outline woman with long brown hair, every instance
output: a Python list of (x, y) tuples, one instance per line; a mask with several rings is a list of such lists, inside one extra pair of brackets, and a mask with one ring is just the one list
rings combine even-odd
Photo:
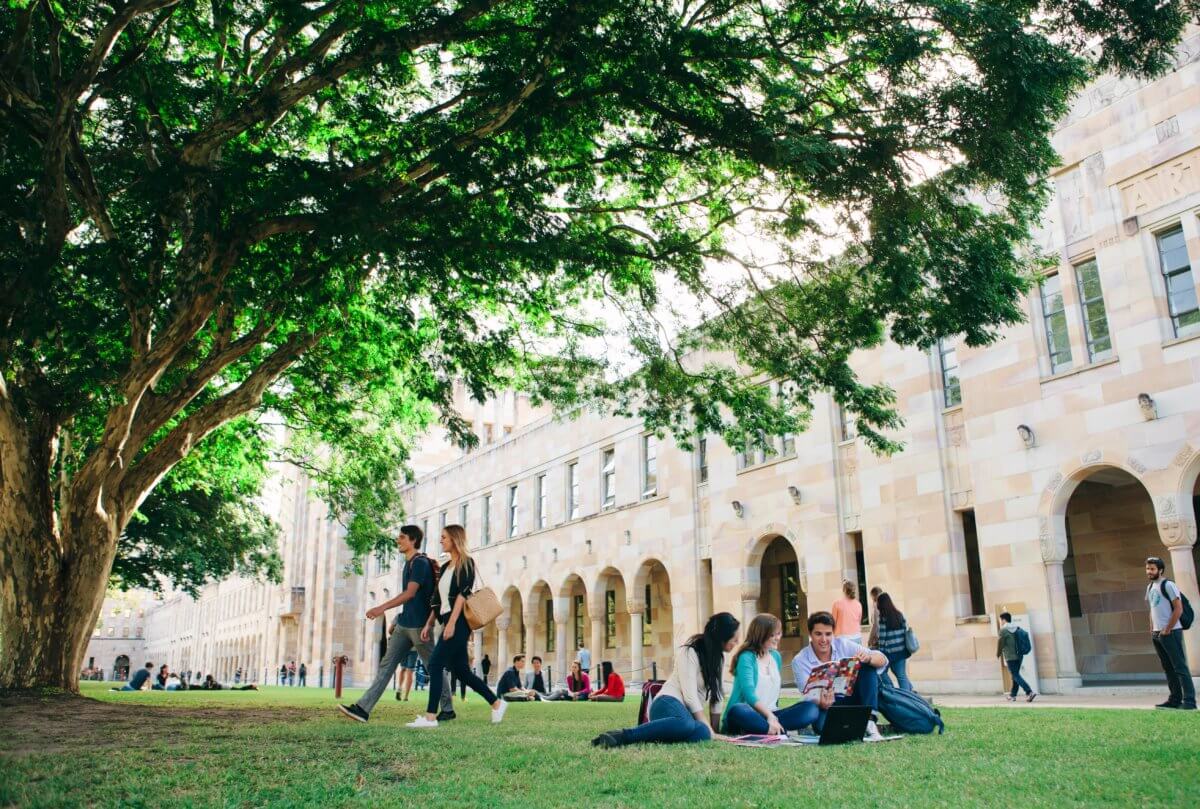
[(748, 628), (745, 640), (733, 655), (730, 672), (734, 677), (733, 687), (721, 722), (723, 732), (730, 735), (751, 734), (778, 734), (807, 727), (817, 720), (820, 712), (818, 706), (810, 701), (802, 701), (780, 710), (777, 704), (782, 686), (782, 659), (777, 649), (782, 635), (782, 623), (776, 616), (762, 612), (754, 618)]
[(436, 617), (442, 629), (428, 666), (430, 678), (429, 697), (426, 714), (407, 724), (412, 728), (432, 728), (438, 726), (435, 710), (439, 703), (444, 685), (443, 670), (447, 669), (481, 695), (492, 708), (492, 723), (500, 723), (507, 707), (470, 668), (467, 649), (467, 644), (471, 631), (464, 613), (466, 599), (475, 589), (475, 566), (468, 553), (466, 533), (462, 526), (451, 524), (441, 531), (441, 547), (450, 557), (449, 564), (443, 567), (433, 598), (433, 607), (420, 637), (428, 642)]

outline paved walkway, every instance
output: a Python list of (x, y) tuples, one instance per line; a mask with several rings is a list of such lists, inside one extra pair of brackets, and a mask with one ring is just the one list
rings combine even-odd
[(1004, 696), (970, 695), (933, 695), (935, 707), (994, 707), (999, 706), (1013, 709), (1026, 708), (1101, 708), (1124, 709), (1153, 709), (1154, 705), (1167, 697), (1166, 686), (1156, 689), (1119, 689), (1089, 688), (1075, 693), (1060, 695), (1039, 695), (1033, 703), (1026, 703), (1024, 695), (1019, 693), (1017, 702), (1009, 703)]

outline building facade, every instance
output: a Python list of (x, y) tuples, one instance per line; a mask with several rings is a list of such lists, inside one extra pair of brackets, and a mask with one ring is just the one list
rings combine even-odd
[[(758, 611), (774, 612), (784, 621), (784, 657), (806, 643), (805, 615), (833, 604), (844, 578), (889, 591), (921, 639), (922, 649), (910, 662), (909, 674), (922, 692), (996, 692), (1003, 676), (995, 654), (995, 614), (1006, 609), (1029, 620), (1040, 689), (1053, 693), (1090, 683), (1161, 681), (1145, 608), (1144, 557), (1164, 556), (1172, 579), (1197, 603), (1196, 509), (1200, 471), (1200, 314), (1195, 267), (1200, 266), (1200, 31), (1191, 29), (1169, 74), (1150, 82), (1105, 77), (1080, 95), (1053, 138), (1063, 160), (1036, 243), (1059, 261), (1025, 302), (1028, 318), (990, 346), (975, 349), (949, 339), (928, 353), (887, 344), (852, 359), (863, 380), (892, 385), (905, 426), (895, 436), (905, 447), (891, 457), (874, 456), (855, 437), (854, 424), (827, 398), (816, 397), (812, 422), (802, 434), (776, 437), (772, 451), (737, 454), (711, 436), (690, 451), (646, 433), (637, 422), (583, 413), (564, 419), (542, 414), (517, 398), (478, 406), (460, 402), (484, 441), (468, 455), (435, 440), (417, 481), (404, 491), (409, 514), (433, 536), (447, 523), (465, 524), (483, 581), (502, 598), (504, 616), (474, 637), (475, 658), (487, 654), (499, 671), (516, 652), (543, 656), (558, 681), (581, 644), (633, 681), (669, 672), (675, 648), (714, 611), (730, 611), (746, 622)], [(312, 497), (302, 473), (281, 475), (275, 511), (284, 529), (285, 583), (278, 587), (234, 580), (209, 586), (197, 601), (175, 597), (155, 608), (147, 623), (147, 658), (229, 677), (239, 663), (269, 683), (282, 661), (307, 662), (310, 684), (328, 683), (328, 661), (344, 653), (350, 682), (363, 685), (375, 671), (386, 621), (367, 622), (364, 610), (398, 592), (398, 565), (371, 559), (364, 574), (355, 573), (337, 527)], [(1187, 632), (1189, 661), (1200, 673), (1200, 627)]]

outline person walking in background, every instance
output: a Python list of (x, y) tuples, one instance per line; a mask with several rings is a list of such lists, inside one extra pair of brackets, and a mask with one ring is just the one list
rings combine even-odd
[(287, 675), (287, 667), (286, 663), (282, 663), (279, 669), (278, 676), (278, 682), (277, 684), (281, 686), (286, 685)]
[(487, 683), (491, 667), (491, 662), (489, 656), (485, 653), (480, 664), (483, 680)]
[(408, 701), (410, 693), (413, 687), (415, 669), (417, 665), (418, 657), (415, 649), (411, 649), (402, 659), (396, 693), (396, 700)]
[(306, 664), (302, 662), (299, 666), (298, 671), (299, 685), (302, 687), (306, 686), (306, 675), (307, 673)]
[[(401, 592), (385, 603), (369, 608), (365, 614), (367, 621), (373, 621), (394, 607), (401, 607), (389, 632), (386, 649), (375, 678), (357, 702), (349, 706), (338, 706), (343, 715), (356, 721), (367, 722), (371, 711), (390, 684), (396, 669), (407, 656), (414, 655), (420, 661), (429, 662), (434, 647), (431, 639), (424, 630), (433, 611), (437, 590), (435, 562), (420, 551), (424, 535), (417, 525), (403, 525), (396, 540), (398, 550), (405, 560), (401, 575)], [(439, 720), (455, 719), (447, 678), (440, 699)]]
[(857, 597), (857, 587), (855, 583), (849, 580), (844, 580), (842, 584), (843, 597), (834, 602), (832, 606), (832, 612), (835, 622), (835, 636), (849, 639), (861, 644), (862, 606)]
[(752, 734), (778, 734), (807, 727), (817, 720), (820, 712), (815, 702), (804, 700), (780, 710), (777, 704), (782, 688), (782, 659), (777, 649), (782, 636), (782, 623), (776, 616), (764, 613), (754, 617), (746, 633), (745, 640), (733, 656), (730, 671), (734, 678), (732, 689), (721, 721), (721, 732), (731, 735)]
[(622, 702), (625, 695), (625, 685), (623, 679), (614, 669), (610, 661), (603, 661), (601, 665), (602, 677), (604, 684), (601, 689), (590, 694), (589, 699), (593, 701), (604, 702)]
[(1182, 623), (1183, 605), (1181, 593), (1177, 585), (1165, 577), (1165, 562), (1159, 557), (1148, 557), (1145, 564), (1147, 578), (1146, 601), (1149, 606), (1152, 630), (1152, 641), (1167, 678), (1169, 691), (1168, 699), (1155, 707), (1163, 709), (1195, 710), (1197, 706), (1194, 687), (1185, 654)]
[(296, 665), (294, 660), (288, 662), (288, 686), (295, 686), (296, 670)]
[(492, 707), (491, 720), (495, 725), (501, 722), (509, 705), (496, 696), (481, 679), (469, 669), (467, 646), (472, 632), (464, 614), (466, 599), (475, 589), (476, 568), (467, 551), (467, 538), (465, 529), (461, 525), (453, 524), (441, 529), (441, 547), (450, 557), (449, 565), (442, 573), (436, 592), (436, 609), (432, 611), (422, 632), (422, 639), (430, 638), (435, 616), (442, 628), (439, 639), (429, 662), (430, 685), (427, 712), (406, 725), (411, 728), (437, 728), (438, 721), (434, 712), (444, 687), (443, 676), (447, 669), (463, 680)]
[(590, 680), (587, 673), (583, 669), (579, 660), (575, 660), (571, 664), (570, 670), (565, 682), (565, 686), (557, 689), (545, 699), (552, 701), (562, 700), (575, 701), (586, 701), (590, 693)]
[(577, 651), (576, 660), (579, 662), (583, 672), (590, 674), (592, 658), (590, 651), (585, 644), (581, 644)]
[(722, 676), (724, 657), (736, 644), (739, 622), (730, 613), (719, 613), (709, 618), (702, 633), (692, 637), (680, 648), (671, 674), (651, 704), (647, 723), (635, 727), (602, 733), (591, 741), (594, 746), (609, 748), (644, 742), (671, 743), (697, 743), (720, 737), (710, 725), (711, 712), (723, 699)]
[(895, 606), (889, 594), (881, 592), (876, 601), (876, 621), (878, 625), (878, 636), (877, 647), (888, 659), (888, 668), (896, 679), (897, 687), (909, 691), (914, 690), (906, 671), (907, 661), (910, 655), (907, 646), (907, 633), (908, 627), (905, 617)]
[(1015, 701), (1019, 687), (1024, 690), (1027, 702), (1032, 702), (1037, 695), (1020, 673), (1023, 657), (1018, 640), (1018, 628), (1012, 625), (1012, 615), (1008, 612), (1002, 612), (999, 617), (1000, 627), (998, 635), (997, 656), (1003, 659), (1011, 675), (1012, 683), (1008, 701)]

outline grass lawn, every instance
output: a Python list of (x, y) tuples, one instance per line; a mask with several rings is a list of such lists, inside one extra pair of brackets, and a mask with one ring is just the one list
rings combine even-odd
[(634, 724), (637, 704), (515, 704), (501, 726), (489, 725), (487, 709), (475, 695), (459, 711), (459, 719), (435, 730), (412, 731), (403, 727), (420, 704), (382, 700), (368, 726), (338, 717), (331, 690), (267, 687), (258, 692), (115, 693), (104, 684), (85, 683), (86, 700), (49, 697), (39, 704), (0, 695), (0, 806), (172, 806), (551, 807), (980, 806), (1196, 806), (1200, 800), (1200, 714), (1124, 710), (995, 708), (946, 710), (947, 734), (879, 744), (831, 748), (745, 749), (719, 744), (631, 747), (609, 752), (592, 748), (588, 742), (599, 731)]

